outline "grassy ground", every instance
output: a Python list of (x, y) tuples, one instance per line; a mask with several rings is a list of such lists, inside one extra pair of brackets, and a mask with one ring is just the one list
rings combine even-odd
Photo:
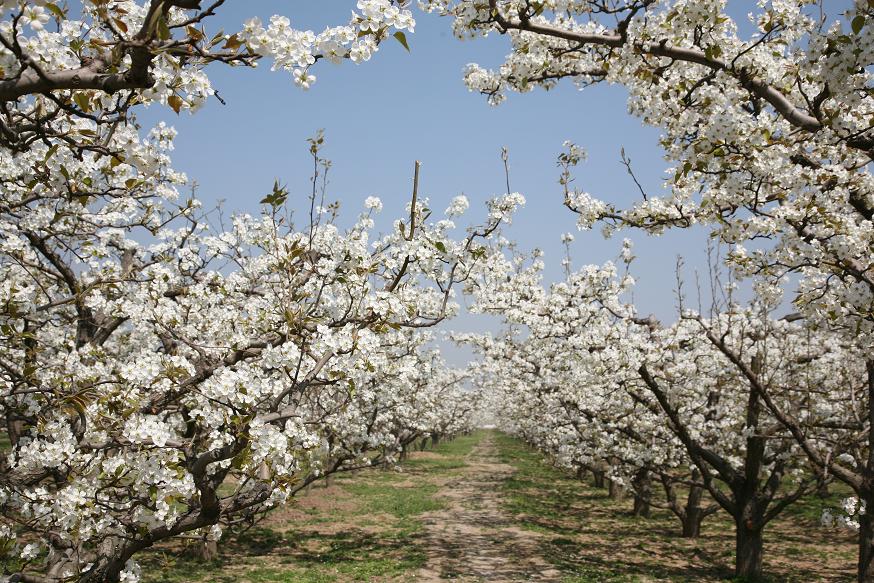
[(318, 483), (287, 507), (275, 511), (265, 522), (243, 534), (220, 543), (220, 560), (205, 562), (194, 557), (193, 549), (170, 547), (156, 549), (142, 561), (145, 582), (179, 582), (321, 583), (355, 581), (407, 581), (425, 562), (425, 554), (416, 544), (416, 537), (421, 527), (418, 515), (442, 508), (443, 503), (438, 495), (439, 487), (465, 466), (464, 457), (482, 436), (474, 433), (443, 444), (427, 452), (413, 454), (400, 471), (366, 470), (353, 475), (347, 474), (333, 476), (328, 487)]
[[(538, 454), (508, 436), (499, 435), (497, 439), (503, 460), (517, 467), (517, 473), (504, 484), (508, 510), (520, 526), (545, 534), (542, 551), (545, 557), (566, 573), (565, 583), (615, 582), (620, 583), (661, 581), (680, 582), (698, 582), (728, 580), (732, 575), (734, 552), (733, 524), (726, 513), (718, 512), (704, 520), (700, 539), (685, 539), (679, 536), (680, 523), (670, 512), (653, 509), (653, 516), (647, 520), (630, 515), (631, 500), (615, 501), (608, 498), (606, 491), (583, 484), (544, 464)], [(853, 579), (856, 548), (851, 537), (840, 531), (826, 530), (819, 526), (822, 506), (836, 506), (840, 495), (827, 500), (812, 497), (801, 501), (766, 527), (764, 559), (767, 582), (849, 581)]]
[[(428, 560), (422, 533), (422, 514), (443, 508), (446, 484), (465, 475), (465, 457), (485, 434), (477, 433), (439, 446), (436, 450), (415, 454), (397, 471), (371, 470), (333, 477), (329, 488), (318, 484), (287, 507), (275, 511), (264, 523), (237, 537), (221, 541), (221, 559), (205, 563), (178, 546), (166, 546), (153, 550), (142, 561), (147, 582), (273, 582), (318, 583), (356, 581), (416, 582), (416, 573)], [(564, 574), (563, 583), (702, 582), (730, 579), (733, 556), (733, 526), (722, 512), (705, 519), (700, 540), (677, 537), (679, 522), (666, 511), (655, 511), (652, 519), (633, 518), (629, 513), (631, 500), (611, 501), (605, 491), (585, 485), (548, 466), (538, 454), (506, 435), (494, 436), (500, 460), (517, 470), (501, 483), (502, 509), (510, 523), (538, 535), (540, 555)], [(855, 547), (849, 536), (817, 526), (822, 507), (836, 502), (812, 498), (791, 509), (765, 530), (765, 567), (771, 582), (852, 581)]]

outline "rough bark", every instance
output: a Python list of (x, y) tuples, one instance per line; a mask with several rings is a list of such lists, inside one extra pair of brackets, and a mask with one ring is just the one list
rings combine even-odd
[(651, 477), (648, 468), (642, 468), (636, 473), (632, 484), (634, 493), (633, 515), (639, 517), (649, 518), (651, 514)]
[[(874, 516), (867, 512), (859, 516), (858, 561), (858, 568), (857, 579), (859, 583), (874, 583), (874, 565), (872, 565), (872, 559), (874, 559)], [(866, 503), (866, 508), (874, 508), (874, 491), (865, 493), (864, 499)]]
[(597, 470), (592, 470), (593, 482), (593, 486), (597, 488), (605, 488), (605, 472)]
[(608, 494), (611, 499), (616, 500), (621, 500), (624, 496), (624, 491), (621, 485), (612, 479), (608, 479)]
[(700, 536), (701, 523), (706, 515), (704, 509), (701, 505), (704, 489), (699, 486), (692, 486), (690, 488), (682, 518), (682, 537), (687, 538), (696, 538)]
[(217, 541), (211, 540), (205, 540), (201, 542), (200, 549), (200, 558), (204, 561), (212, 561), (218, 559), (218, 545)]
[(735, 576), (748, 583), (760, 581), (762, 576), (762, 559), (763, 543), (762, 532), (760, 528), (751, 527), (747, 520), (736, 520), (736, 561)]

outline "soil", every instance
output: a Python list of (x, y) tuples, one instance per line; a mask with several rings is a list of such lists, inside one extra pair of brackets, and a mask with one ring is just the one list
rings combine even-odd
[(499, 462), (493, 436), (490, 432), (472, 450), (465, 460), (467, 464), (456, 477), (445, 484), (437, 494), (449, 503), (445, 509), (423, 515), (423, 545), (428, 557), (426, 565), (418, 572), (416, 581), (427, 583), (443, 581), (474, 582), (560, 582), (562, 574), (550, 565), (540, 553), (543, 536), (538, 533), (513, 527), (511, 518), (501, 510), (500, 483), (515, 471), (513, 467)]

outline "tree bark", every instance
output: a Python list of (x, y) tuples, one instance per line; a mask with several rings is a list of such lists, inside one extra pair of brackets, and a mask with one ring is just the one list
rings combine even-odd
[(701, 524), (703, 520), (703, 513), (700, 508), (690, 508), (688, 512), (682, 517), (682, 538), (697, 538), (700, 536)]
[[(872, 559), (874, 559), (874, 516), (869, 512), (859, 515), (858, 560), (858, 583), (874, 583), (874, 566), (872, 566)], [(866, 498), (866, 509), (870, 509), (874, 508), (874, 491), (864, 498)]]
[(699, 486), (691, 486), (688, 496), (682, 519), (682, 537), (687, 538), (698, 538), (700, 535), (700, 530), (704, 515), (704, 510), (701, 506), (701, 501), (703, 497), (703, 488)]
[(624, 494), (623, 487), (615, 481), (611, 479), (608, 479), (608, 494), (610, 498), (617, 501), (622, 499)]
[(201, 542), (200, 551), (200, 558), (204, 561), (215, 561), (218, 557), (218, 543), (214, 540), (205, 540)]
[(592, 470), (593, 480), (593, 486), (597, 488), (605, 488), (605, 473), (602, 471)]
[(742, 579), (746, 583), (760, 581), (762, 574), (762, 563), (763, 545), (762, 530), (757, 528), (750, 528), (746, 518), (742, 517), (736, 521), (736, 561), (735, 576)]
[(639, 517), (649, 518), (651, 514), (651, 477), (648, 468), (641, 468), (635, 475), (633, 483), (634, 497), (633, 515)]

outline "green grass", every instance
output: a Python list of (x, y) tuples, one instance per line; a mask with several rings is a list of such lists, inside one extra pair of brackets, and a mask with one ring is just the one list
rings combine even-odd
[(824, 497), (815, 494), (804, 497), (795, 503), (789, 506), (785, 511), (788, 516), (792, 516), (812, 525), (820, 525), (823, 511), (827, 509), (837, 515), (841, 512), (842, 502), (845, 498), (853, 496), (852, 490), (844, 484), (836, 481), (828, 486), (828, 495)]
[(484, 430), (480, 430), (467, 435), (460, 436), (450, 441), (444, 441), (440, 443), (436, 447), (432, 449), (433, 453), (444, 456), (455, 457), (463, 457), (469, 454), (474, 446), (488, 433)]
[(414, 572), (426, 563), (426, 553), (412, 542), (421, 525), (420, 514), (441, 509), (446, 503), (437, 496), (439, 487), (431, 480), (451, 475), (465, 466), (464, 458), (485, 434), (477, 433), (439, 444), (425, 455), (412, 457), (401, 464), (400, 470), (375, 468), (331, 477), (333, 488), (327, 491), (318, 483), (305, 495), (317, 500), (322, 496), (341, 499), (341, 504), (293, 505), (299, 515), (285, 524), (272, 517), (262, 526), (254, 528), (236, 537), (225, 538), (220, 544), (221, 557), (211, 563), (196, 558), (194, 553), (183, 548), (161, 548), (146, 555), (143, 561), (146, 582), (180, 583), (184, 582), (325, 583), (395, 578), (410, 580)]
[[(221, 559), (206, 564), (179, 547), (163, 547), (146, 556), (144, 563), (145, 582), (191, 583), (341, 583), (349, 581), (414, 581), (416, 571), (427, 563), (421, 537), (422, 515), (446, 507), (438, 488), (463, 471), (467, 456), (487, 433), (479, 432), (437, 445), (422, 456), (414, 454), (397, 469), (376, 468), (334, 476), (329, 490), (315, 484), (303, 501), (292, 506), (293, 515), (283, 521), (281, 508), (260, 527), (221, 542)], [(595, 488), (549, 465), (540, 454), (506, 434), (491, 433), (499, 461), (515, 468), (499, 485), (504, 512), (514, 526), (533, 533), (539, 555), (563, 574), (562, 583), (710, 583), (731, 581), (734, 543), (732, 522), (722, 511), (704, 521), (701, 539), (679, 538), (679, 521), (666, 510), (655, 509), (650, 520), (630, 515), (631, 499), (611, 500), (604, 489)], [(767, 527), (765, 534), (766, 581), (777, 583), (826, 580), (839, 581), (852, 578), (855, 549), (849, 537), (817, 528), (823, 507), (835, 508), (848, 493), (839, 485), (832, 485), (829, 498), (806, 497)]]
[[(507, 435), (497, 435), (495, 439), (501, 461), (513, 465), (517, 471), (502, 484), (505, 509), (518, 527), (538, 533), (540, 551), (543, 557), (565, 574), (563, 583), (623, 583), (727, 581), (731, 579), (734, 557), (733, 525), (727, 514), (720, 512), (704, 521), (701, 539), (684, 539), (678, 536), (679, 521), (667, 510), (655, 509), (650, 519), (635, 517), (630, 513), (632, 499), (610, 500), (605, 489), (595, 488), (548, 464), (540, 453)], [(835, 508), (847, 494), (840, 485), (832, 485), (829, 498), (806, 497), (767, 527), (765, 533), (765, 581), (786, 583), (798, 581), (839, 580), (853, 570), (854, 550), (842, 537), (812, 526), (819, 524), (822, 508)]]
[(417, 485), (413, 487), (392, 487), (381, 484), (374, 484), (366, 482), (357, 482), (344, 485), (343, 488), (354, 495), (361, 503), (361, 509), (368, 513), (382, 513), (389, 514), (402, 519), (415, 515), (437, 510), (443, 507), (443, 503), (434, 497), (438, 489), (434, 484)]

